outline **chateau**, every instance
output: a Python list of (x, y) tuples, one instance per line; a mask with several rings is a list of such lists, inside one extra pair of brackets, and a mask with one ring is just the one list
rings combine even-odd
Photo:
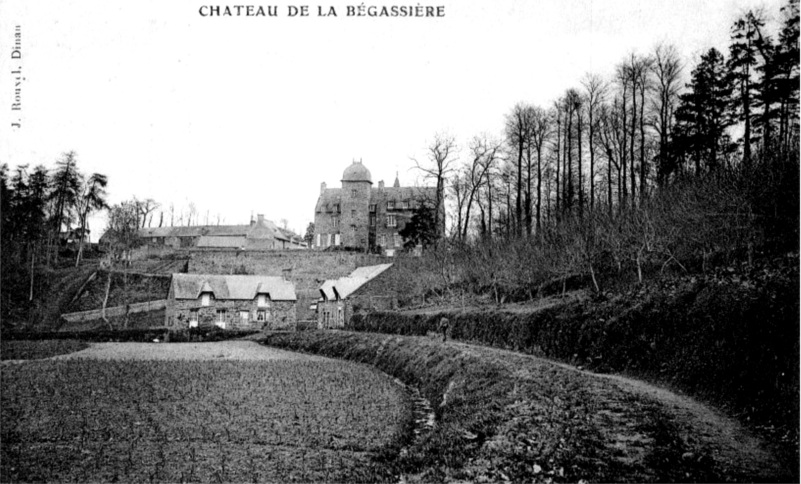
[[(433, 204), (436, 199), (436, 187), (401, 187), (396, 177), (393, 187), (386, 187), (383, 181), (378, 181), (378, 187), (373, 187), (371, 172), (360, 162), (354, 162), (344, 170), (341, 181), (341, 188), (327, 188), (326, 183), (321, 183), (321, 191), (316, 205), (315, 216), (315, 231), (312, 245), (314, 249), (323, 249), (334, 246), (362, 249), (366, 251), (382, 253), (391, 256), (405, 243), (399, 233), (411, 218), (415, 209), (425, 202)], [(440, 225), (444, 225), (444, 211), (441, 203), (438, 212), (440, 216)]]

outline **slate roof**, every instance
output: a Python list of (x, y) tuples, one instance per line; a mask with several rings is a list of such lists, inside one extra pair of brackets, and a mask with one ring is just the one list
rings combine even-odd
[(172, 293), (176, 299), (197, 299), (202, 292), (212, 292), (215, 299), (226, 300), (253, 300), (257, 294), (264, 293), (269, 295), (270, 299), (277, 300), (293, 301), (297, 300), (294, 284), (280, 277), (256, 275), (215, 275), (193, 274), (172, 274)]
[[(432, 203), (436, 196), (436, 187), (386, 187), (382, 188), (372, 187), (370, 193), (370, 202), (375, 203), (389, 201), (394, 201), (398, 202), (415, 200), (419, 201), (424, 200), (430, 200)], [(327, 188), (320, 194), (315, 208), (315, 212), (327, 212), (332, 211), (335, 204), (341, 204), (343, 192), (341, 188)]]
[(365, 284), (369, 282), (392, 266), (392, 264), (382, 264), (378, 265), (360, 267), (354, 270), (349, 276), (333, 280), (326, 280), (320, 288), (320, 292), (324, 300), (328, 300), (345, 299), (356, 291)]
[(247, 246), (247, 238), (243, 236), (201, 236), (197, 244), (197, 248), (241, 248)]
[(384, 187), (383, 189), (375, 188), (371, 188), (371, 200), (391, 201), (418, 200), (429, 200), (434, 201), (436, 194), (436, 187)]
[(262, 219), (255, 223), (247, 225), (221, 225), (187, 226), (148, 228), (141, 228), (138, 232), (140, 237), (146, 238), (167, 237), (197, 237), (208, 247), (236, 247), (245, 246), (246, 244), (239, 242), (224, 241), (223, 238), (272, 239), (288, 241), (298, 241), (302, 239), (291, 231), (278, 227), (273, 221)]
[(326, 188), (318, 198), (318, 201), (315, 210), (317, 212), (326, 212), (330, 209), (333, 209), (333, 205), (341, 203), (342, 189), (340, 188)]

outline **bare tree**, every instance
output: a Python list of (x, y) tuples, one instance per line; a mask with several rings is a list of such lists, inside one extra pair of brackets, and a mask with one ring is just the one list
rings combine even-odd
[(444, 193), (446, 178), (453, 170), (452, 165), (456, 159), (458, 149), (454, 136), (444, 133), (437, 133), (432, 141), (427, 148), (427, 162), (423, 165), (416, 159), (412, 158), (417, 168), (422, 171), (426, 179), (435, 179), (436, 183), (435, 208), (439, 220), (437, 224), (437, 228), (438, 234), (442, 234), (444, 227)]
[(629, 91), (633, 90), (629, 69), (625, 64), (617, 65), (616, 75), (615, 79), (618, 85), (619, 89), (615, 104), (616, 109), (619, 113), (620, 127), (620, 140), (622, 144), (622, 149), (619, 154), (620, 171), (619, 172), (619, 204), (622, 206), (628, 202), (628, 194), (626, 182), (628, 164), (627, 147), (628, 137), (627, 124), (629, 112), (627, 104)]
[[(576, 193), (575, 191), (573, 167), (573, 121), (574, 113), (579, 114), (581, 106), (581, 98), (579, 94), (576, 90), (571, 88), (566, 92), (565, 99), (565, 110), (567, 118), (567, 125), (565, 130), (566, 144), (565, 148), (567, 161), (566, 162), (566, 175), (567, 189), (564, 199), (566, 211), (572, 210)], [(582, 175), (579, 168), (579, 177)], [(579, 159), (579, 167), (581, 164)]]
[(471, 157), (470, 164), (465, 171), (465, 210), (464, 223), (462, 229), (461, 238), (466, 239), (469, 226), (471, 208), (477, 193), (481, 186), (485, 178), (486, 173), (494, 164), (497, 159), (502, 146), (500, 141), (493, 139), (489, 139), (485, 136), (475, 136), (470, 144), (470, 151)]
[(659, 143), (657, 163), (657, 182), (660, 186), (665, 184), (668, 178), (675, 168), (674, 164), (669, 158), (668, 146), (671, 140), (671, 133), (673, 129), (674, 113), (679, 101), (679, 94), (681, 87), (681, 74), (682, 68), (678, 51), (674, 45), (666, 44), (660, 44), (655, 47), (653, 54), (653, 62), (651, 68), (654, 78), (651, 88), (653, 93), (651, 110), (656, 114), (652, 124), (659, 137)]
[(465, 207), (467, 199), (466, 194), (468, 190), (468, 175), (465, 169), (460, 169), (452, 176), (448, 186), (455, 204), (455, 214), (456, 224), (453, 230), (453, 235), (460, 238), (465, 225), (464, 220)]
[(191, 226), (194, 219), (195, 226), (196, 224), (197, 226), (197, 221), (198, 211), (196, 206), (194, 202), (189, 202), (188, 209), (188, 221), (187, 226)]
[(537, 233), (540, 233), (542, 225), (542, 190), (543, 168), (543, 157), (545, 146), (545, 142), (551, 137), (553, 120), (551, 114), (541, 107), (535, 107), (532, 109), (531, 124), (531, 144), (536, 151), (537, 157), (537, 189), (536, 212), (536, 225)]
[(522, 232), (523, 212), (523, 161), (524, 153), (530, 137), (530, 118), (531, 107), (524, 103), (518, 103), (506, 117), (505, 128), (506, 136), (509, 143), (517, 152), (516, 173), (516, 197), (515, 212), (516, 232), (519, 236)]
[(556, 198), (555, 203), (555, 208), (557, 213), (560, 212), (561, 206), (561, 192), (560, 177), (561, 159), (560, 152), (561, 154), (562, 114), (561, 101), (556, 101), (554, 104), (553, 110), (555, 114), (557, 129), (557, 135), (556, 142), (554, 146), (554, 151), (556, 156), (555, 171)]
[(148, 216), (155, 212), (155, 211), (160, 205), (151, 198), (148, 198), (144, 200), (139, 200), (133, 199), (136, 206), (138, 216), (139, 226), (144, 229), (147, 224)]
[(587, 74), (582, 82), (585, 89), (585, 94), (588, 118), (589, 137), (590, 173), (589, 177), (590, 183), (590, 211), (594, 211), (595, 201), (595, 145), (597, 138), (598, 111), (605, 98), (607, 87), (601, 77), (595, 74)]

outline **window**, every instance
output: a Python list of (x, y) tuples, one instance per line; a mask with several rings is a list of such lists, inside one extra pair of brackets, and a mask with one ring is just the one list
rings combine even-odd
[(270, 307), (270, 303), (268, 299), (266, 294), (259, 294), (257, 297), (257, 306), (261, 308), (264, 307), (268, 308)]
[(369, 217), (369, 225), (372, 227), (374, 227), (376, 223), (376, 218), (375, 214), (370, 214)]
[(351, 191), (351, 195), (352, 197), (356, 197), (357, 195), (357, 191), (356, 189), (352, 189)]
[(395, 202), (393, 201), (387, 201), (387, 209), (389, 210), (393, 210), (395, 207)]
[(396, 217), (395, 215), (387, 215), (387, 227), (395, 227), (397, 226), (397, 222)]
[(242, 323), (247, 323), (249, 319), (249, 312), (247, 311), (240, 311), (239, 313), (240, 319)]
[(339, 233), (335, 234), (334, 235), (334, 245), (337, 246), (341, 245), (341, 238)]
[(404, 209), (409, 209), (409, 203), (408, 201), (404, 201), (402, 202), (401, 203), (401, 208)]
[(208, 293), (202, 293), (201, 296), (201, 305), (204, 306), (209, 306), (210, 304), (210, 294)]
[(381, 235), (379, 238), (379, 245), (382, 246), (386, 246), (386, 237), (385, 235)]
[(375, 213), (376, 211), (376, 204), (370, 204), (369, 206), (369, 210), (371, 213)]
[(340, 208), (340, 204), (335, 204), (334, 206), (334, 210), (336, 213), (340, 213), (341, 212)]
[(189, 327), (191, 328), (198, 327), (198, 315), (199, 311), (196, 309), (192, 309), (194, 310), (190, 310), (190, 314)]
[(402, 247), (403, 243), (403, 238), (397, 233), (393, 235), (394, 241), (394, 245), (397, 247)]
[(319, 247), (321, 246), (321, 234), (316, 234), (316, 246)]
[(327, 247), (331, 245), (332, 234), (327, 234), (326, 248)]
[(333, 216), (332, 221), (333, 219), (333, 226), (334, 228), (338, 228), (340, 225), (340, 217), (338, 216)]
[(226, 310), (222, 309), (218, 309), (216, 312), (217, 316), (217, 321), (220, 322), (225, 322)]
[(263, 322), (267, 320), (266, 314), (267, 314), (266, 310), (258, 310), (257, 313), (257, 321), (259, 322)]

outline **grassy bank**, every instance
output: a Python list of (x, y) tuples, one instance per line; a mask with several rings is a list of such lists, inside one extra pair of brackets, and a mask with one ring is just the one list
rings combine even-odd
[(781, 436), (797, 443), (799, 379), (798, 266), (754, 268), (747, 272), (732, 267), (711, 275), (664, 279), (647, 284), (627, 293), (571, 303), (529, 312), (506, 312), (501, 309), (468, 312), (454, 311), (426, 314), (374, 313), (353, 318), (350, 330), (407, 335), (423, 335), (436, 330), (441, 316), (449, 317), (452, 338), (558, 359), (596, 371), (624, 373), (676, 388), (714, 403), (761, 425), (785, 427), (789, 431), (795, 428), (794, 436)]
[(681, 431), (682, 427), (655, 402), (629, 393), (610, 381), (522, 356), (455, 344), (445, 344), (426, 337), (414, 338), (363, 333), (314, 331), (294, 334), (266, 335), (263, 341), (269, 345), (370, 364), (410, 385), (417, 387), (436, 409), (437, 425), (429, 435), (413, 443), (406, 453), (391, 464), (410, 482), (465, 480), (477, 482), (500, 481), (576, 482), (582, 479), (605, 482), (670, 481), (778, 480), (775, 469), (754, 467), (747, 460), (728, 459), (717, 461), (710, 457), (708, 444)]

